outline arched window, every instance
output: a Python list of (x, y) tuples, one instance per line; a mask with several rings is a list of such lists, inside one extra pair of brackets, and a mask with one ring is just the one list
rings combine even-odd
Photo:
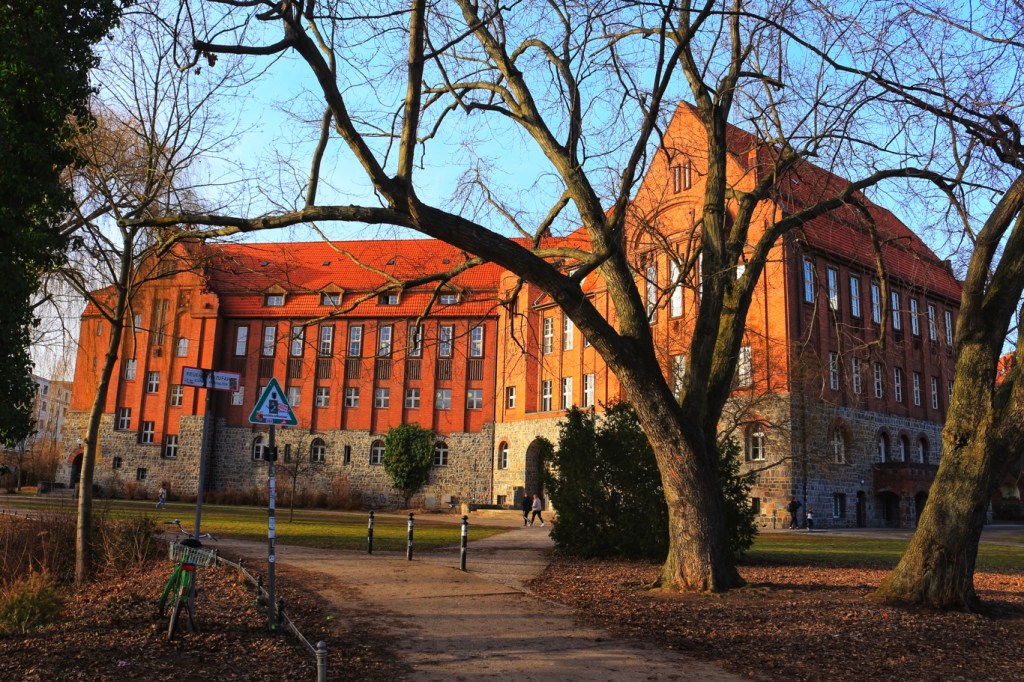
[(909, 442), (906, 436), (900, 436), (898, 440), (898, 449), (896, 455), (897, 461), (908, 462), (909, 446)]
[(322, 438), (317, 438), (312, 441), (310, 448), (310, 461), (316, 463), (321, 463), (325, 461), (327, 447), (325, 442)]
[(883, 433), (879, 433), (877, 444), (877, 455), (879, 463), (884, 463), (888, 461), (889, 454), (888, 449), (889, 442), (887, 434)]
[(448, 458), (449, 450), (447, 445), (443, 441), (439, 441), (435, 445), (433, 461), (433, 466), (448, 466)]
[(925, 464), (929, 463), (930, 456), (927, 438), (921, 437), (918, 442), (918, 454), (920, 463)]
[(833, 459), (834, 463), (842, 464), (846, 464), (846, 457), (845, 440), (841, 431), (837, 427), (834, 431), (832, 439), (832, 443)]
[(266, 458), (267, 443), (265, 435), (259, 433), (253, 441), (252, 450), (252, 459), (255, 461), (264, 461)]
[(502, 442), (498, 447), (497, 462), (497, 469), (508, 469), (509, 461), (509, 447), (506, 442)]
[(383, 440), (376, 440), (371, 444), (370, 453), (370, 465), (378, 465), (382, 463), (385, 447)]
[(765, 460), (766, 450), (766, 444), (763, 426), (759, 424), (755, 424), (748, 427), (746, 442), (746, 461), (761, 461)]

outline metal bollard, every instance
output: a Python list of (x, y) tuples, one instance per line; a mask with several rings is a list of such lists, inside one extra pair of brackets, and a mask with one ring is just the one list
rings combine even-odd
[(414, 517), (414, 513), (410, 512), (408, 515), (408, 535), (407, 556), (407, 560), (411, 561), (413, 557), (413, 539)]
[(327, 682), (327, 644), (323, 641), (318, 641), (316, 648), (317, 670), (317, 678), (318, 682)]
[(372, 555), (373, 549), (373, 543), (374, 511), (370, 510), (369, 515), (367, 537), (367, 553)]
[(464, 515), (462, 516), (461, 539), (460, 570), (466, 571), (467, 552), (468, 542), (468, 516)]

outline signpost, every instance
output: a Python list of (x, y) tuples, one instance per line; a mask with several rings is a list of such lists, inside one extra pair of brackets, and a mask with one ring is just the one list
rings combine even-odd
[[(182, 384), (198, 388), (204, 388), (216, 390), (237, 391), (239, 386), (240, 374), (231, 372), (223, 372), (191, 367), (182, 367)], [(198, 486), (196, 502), (196, 511), (194, 527), (194, 534), (197, 539), (201, 533), (201, 523), (203, 492), (205, 485), (205, 466), (209, 435), (209, 424), (211, 417), (211, 395), (208, 390), (205, 400), (203, 427), (200, 446)]]
[(249, 422), (254, 424), (269, 425), (268, 468), (269, 489), (268, 502), (268, 610), (270, 630), (276, 629), (275, 603), (275, 541), (276, 537), (275, 520), (276, 486), (276, 469), (277, 451), (275, 430), (277, 425), (295, 426), (298, 422), (279, 383), (275, 378), (271, 378), (269, 383), (258, 398), (249, 418)]

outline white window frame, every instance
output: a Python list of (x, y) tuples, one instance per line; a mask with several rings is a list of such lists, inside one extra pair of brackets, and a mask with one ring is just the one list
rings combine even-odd
[(515, 409), (517, 400), (517, 395), (516, 386), (506, 386), (506, 408), (511, 409)]
[(382, 463), (385, 450), (385, 443), (381, 440), (376, 440), (371, 443), (369, 461), (369, 465), (381, 465)]
[(934, 303), (926, 303), (926, 310), (928, 330), (928, 337), (931, 342), (937, 342), (936, 307)]
[(438, 356), (442, 358), (451, 358), (453, 354), (454, 336), (454, 326), (448, 325), (442, 325), (440, 331), (438, 349)]
[(452, 390), (449, 388), (440, 388), (435, 390), (435, 410), (450, 410), (452, 406)]
[(561, 407), (563, 410), (567, 410), (571, 408), (573, 404), (573, 378), (569, 376), (561, 378)]
[(189, 341), (188, 337), (179, 337), (176, 344), (176, 357), (187, 357), (188, 355)]
[(898, 331), (902, 330), (902, 320), (900, 310), (900, 296), (898, 291), (891, 291), (891, 309), (893, 330)]
[(329, 357), (333, 356), (333, 342), (335, 327), (332, 325), (321, 325), (319, 330), (318, 353), (320, 357)]
[(320, 438), (316, 438), (311, 442), (309, 460), (312, 463), (322, 463), (326, 460), (327, 446), (326, 442)]
[(884, 396), (884, 372), (881, 363), (875, 362), (873, 365), (874, 395), (875, 399), (882, 399)]
[(305, 328), (300, 325), (293, 325), (291, 329), (291, 337), (289, 351), (289, 355), (292, 357), (302, 357), (304, 353), (304, 346)]
[(552, 396), (553, 384), (552, 380), (542, 380), (541, 393), (541, 412), (547, 412), (552, 410)]
[(133, 358), (125, 360), (124, 376), (125, 380), (135, 380), (137, 375), (137, 359)]
[(378, 327), (378, 338), (377, 357), (390, 357), (392, 352), (393, 332), (393, 325), (382, 325)]
[(179, 438), (178, 434), (166, 434), (164, 441), (163, 457), (167, 459), (177, 459), (177, 452), (179, 448)]
[(358, 408), (360, 400), (360, 392), (359, 387), (346, 387), (344, 397), (344, 406), (347, 408)]
[(675, 258), (671, 258), (669, 263), (671, 292), (670, 297), (670, 317), (680, 317), (683, 313), (683, 288), (681, 280), (681, 269), (679, 263)]
[(276, 325), (268, 325), (263, 328), (263, 333), (261, 347), (261, 356), (266, 357), (272, 357), (275, 355), (276, 345), (276, 335), (277, 329)]
[(363, 333), (363, 327), (360, 325), (353, 325), (349, 327), (347, 357), (361, 357)]
[(439, 441), (435, 443), (432, 465), (436, 467), (448, 466), (449, 454), (449, 449), (446, 443), (442, 441)]
[(737, 384), (740, 386), (751, 386), (753, 382), (752, 355), (752, 351), (750, 346), (742, 346), (739, 351), (739, 355), (737, 363)]
[(827, 281), (829, 305), (831, 310), (836, 311), (840, 310), (840, 299), (838, 279), (838, 269), (830, 266), (827, 269)]
[(248, 325), (242, 325), (236, 328), (236, 334), (234, 350), (234, 355), (237, 357), (247, 355), (247, 347), (248, 333), (249, 329)]
[(243, 405), (244, 399), (244, 386), (239, 386), (237, 390), (231, 393), (231, 406), (239, 406)]
[(898, 367), (894, 367), (893, 378), (894, 376), (894, 398), (897, 403), (903, 403), (902, 384), (903, 379), (902, 374), (902, 369)]
[(468, 388), (466, 392), (466, 410), (480, 410), (483, 406), (483, 388)]
[(289, 386), (287, 390), (287, 400), (290, 407), (296, 407), (300, 405), (301, 401), (301, 386)]
[(649, 323), (655, 321), (658, 299), (658, 272), (657, 263), (646, 266), (645, 275), (645, 286), (646, 312)]
[(828, 368), (829, 386), (831, 390), (839, 390), (840, 384), (839, 358), (837, 352), (829, 352), (828, 359)]
[(409, 340), (407, 354), (410, 357), (421, 357), (423, 348), (423, 327), (416, 325), (410, 325), (409, 330)]
[(807, 303), (813, 303), (815, 298), (814, 295), (814, 270), (813, 261), (808, 257), (803, 257), (803, 300)]
[(175, 384), (171, 386), (169, 394), (170, 402), (170, 407), (181, 407), (183, 404), (184, 386), (180, 384)]
[(860, 279), (857, 275), (850, 275), (849, 278), (850, 293), (851, 315), (856, 318), (860, 318), (862, 314), (861, 309), (861, 302)]
[(750, 429), (747, 435), (747, 448), (746, 457), (747, 461), (765, 461), (766, 457), (766, 446), (764, 428), (760, 425), (753, 425)]
[(858, 395), (862, 393), (861, 360), (855, 357), (851, 359), (851, 380), (852, 390), (854, 394)]
[(877, 324), (881, 324), (881, 292), (880, 285), (875, 282), (870, 282), (871, 318), (873, 323)]
[(593, 407), (595, 403), (595, 393), (596, 375), (593, 373), (588, 373), (583, 375), (583, 403), (582, 407), (587, 408)]
[(160, 373), (157, 371), (149, 371), (146, 375), (146, 394), (154, 394), (159, 392), (160, 382)]
[(476, 326), (470, 329), (470, 338), (469, 349), (471, 358), (481, 358), (484, 354), (484, 326)]
[(390, 389), (387, 387), (376, 387), (374, 390), (374, 408), (379, 409), (388, 409), (390, 406)]
[(143, 421), (140, 431), (140, 444), (153, 444), (155, 435), (155, 421)]
[(284, 304), (284, 294), (268, 293), (265, 297), (265, 307), (282, 307)]
[(545, 355), (553, 353), (553, 317), (549, 316), (545, 316), (542, 321), (542, 354)]
[(503, 442), (499, 444), (497, 457), (496, 460), (496, 465), (498, 469), (503, 470), (508, 469), (509, 463), (509, 447), (507, 442)]
[(269, 446), (267, 441), (267, 437), (263, 434), (259, 434), (253, 439), (251, 454), (253, 461), (266, 461), (267, 457), (267, 449)]
[(129, 407), (118, 408), (117, 419), (117, 430), (126, 431), (131, 429), (131, 417), (132, 409)]
[(916, 336), (920, 336), (919, 307), (919, 303), (917, 298), (909, 298), (909, 309), (912, 335)]
[(325, 408), (330, 406), (330, 387), (326, 386), (319, 386), (315, 388), (315, 406), (319, 408)]
[(421, 392), (420, 388), (408, 388), (405, 390), (404, 403), (404, 407), (407, 409), (418, 409), (420, 406), (420, 402), (421, 398), (420, 393)]
[(562, 351), (574, 350), (574, 326), (572, 320), (567, 315), (563, 315), (562, 344)]
[(952, 314), (951, 310), (944, 310), (944, 323), (946, 335), (946, 343), (950, 346), (952, 346), (954, 342), (954, 338)]
[(933, 410), (939, 410), (938, 384), (938, 378), (934, 376), (930, 377), (931, 401), (931, 406)]
[(912, 373), (912, 385), (914, 406), (921, 406), (921, 377), (920, 373), (916, 371)]

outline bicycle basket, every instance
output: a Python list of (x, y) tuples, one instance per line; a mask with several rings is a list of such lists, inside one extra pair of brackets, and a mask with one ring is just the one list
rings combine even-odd
[(203, 567), (208, 567), (216, 560), (217, 554), (217, 550), (213, 549), (206, 549), (199, 547), (194, 547), (172, 542), (169, 547), (170, 559), (185, 564), (192, 564)]

